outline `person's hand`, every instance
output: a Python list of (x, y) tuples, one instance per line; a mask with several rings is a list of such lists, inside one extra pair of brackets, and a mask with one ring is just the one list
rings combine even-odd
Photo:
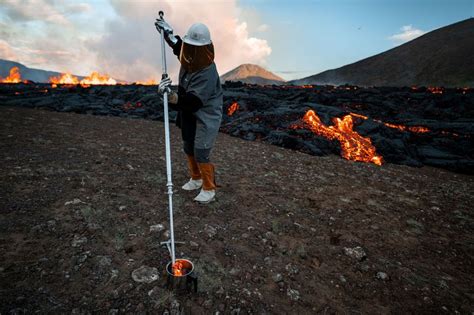
[(169, 36), (173, 34), (173, 30), (171, 26), (168, 23), (161, 19), (157, 19), (155, 23), (155, 26), (160, 34), (163, 29), (165, 36)]
[(168, 77), (164, 79), (160, 82), (158, 89), (158, 92), (163, 95), (165, 92), (170, 93), (171, 91), (170, 87), (172, 82), (170, 78)]
[(172, 47), (178, 42), (178, 39), (173, 34), (173, 30), (171, 26), (168, 23), (161, 19), (157, 19), (155, 23), (155, 27), (161, 35), (162, 30), (164, 33), (164, 37), (169, 46)]

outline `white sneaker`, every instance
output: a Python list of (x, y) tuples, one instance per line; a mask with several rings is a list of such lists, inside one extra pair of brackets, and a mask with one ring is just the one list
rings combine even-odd
[(196, 201), (200, 203), (208, 203), (214, 200), (215, 196), (215, 190), (207, 190), (201, 189), (201, 190), (198, 196), (194, 198), (194, 201)]
[(195, 180), (191, 178), (187, 183), (182, 186), (182, 189), (185, 190), (189, 191), (196, 190), (200, 188), (201, 188), (203, 181), (202, 179)]

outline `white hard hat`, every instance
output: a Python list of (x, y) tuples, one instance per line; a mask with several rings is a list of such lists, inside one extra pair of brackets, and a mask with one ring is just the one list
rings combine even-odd
[(188, 44), (196, 46), (202, 46), (207, 45), (212, 43), (209, 30), (207, 26), (201, 23), (194, 23), (189, 29), (186, 35), (184, 36), (183, 41)]

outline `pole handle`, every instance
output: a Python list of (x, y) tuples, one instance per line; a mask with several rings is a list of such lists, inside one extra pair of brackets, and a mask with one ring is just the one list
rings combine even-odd
[(163, 11), (159, 11), (159, 13), (160, 19), (164, 20), (164, 12)]

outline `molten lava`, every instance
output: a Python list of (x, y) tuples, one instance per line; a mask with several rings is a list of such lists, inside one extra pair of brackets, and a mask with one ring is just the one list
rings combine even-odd
[[(401, 131), (409, 131), (415, 133), (426, 133), (431, 131), (429, 128), (421, 126), (408, 126), (389, 123), (387, 123), (377, 119), (372, 119), (376, 122), (381, 123), (388, 127), (393, 129), (397, 129)], [(350, 113), (351, 116), (359, 118), (366, 120), (368, 119), (368, 117), (363, 115), (354, 113)]]
[(237, 102), (234, 102), (234, 103), (230, 105), (227, 111), (227, 115), (230, 116), (232, 116), (237, 109), (238, 111), (239, 106)]
[(184, 265), (182, 261), (178, 260), (176, 260), (172, 267), (173, 275), (176, 276), (183, 276), (184, 272), (183, 271)]
[(8, 76), (5, 78), (4, 79), (0, 77), (0, 83), (18, 83), (22, 82), (20, 73), (18, 67), (12, 67), (9, 72), (9, 76)]
[(331, 140), (336, 139), (341, 143), (342, 157), (349, 160), (368, 162), (378, 165), (382, 165), (383, 160), (382, 157), (376, 154), (376, 149), (372, 144), (370, 139), (363, 137), (355, 131), (353, 129), (352, 115), (345, 115), (342, 119), (338, 118), (333, 119), (334, 125), (329, 127), (323, 124), (318, 116), (313, 110), (309, 110), (303, 118), (304, 123), (308, 126), (311, 131), (316, 134)]
[(428, 87), (427, 89), (433, 94), (443, 94), (443, 88), (437, 87)]

